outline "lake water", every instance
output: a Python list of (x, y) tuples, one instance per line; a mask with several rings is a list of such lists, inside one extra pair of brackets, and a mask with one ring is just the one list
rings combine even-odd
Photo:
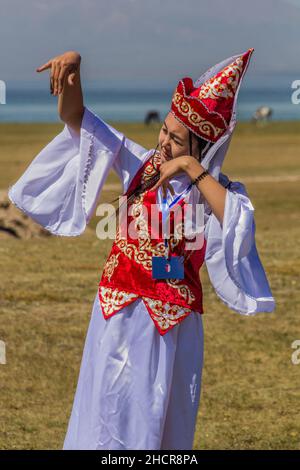
[[(150, 110), (157, 110), (163, 120), (169, 109), (173, 90), (117, 90), (86, 88), (84, 92), (84, 101), (87, 106), (104, 120), (111, 121), (143, 121), (146, 113)], [(0, 106), (0, 122), (60, 122), (57, 113), (57, 97), (51, 96), (48, 89), (42, 89), (34, 90), (30, 89), (8, 88), (6, 92), (6, 103)], [(292, 90), (288, 87), (275, 89), (261, 88), (245, 88), (240, 90), (238, 105), (238, 119), (242, 121), (249, 120), (257, 108), (262, 105), (269, 105), (273, 110), (273, 120), (300, 120), (300, 105), (293, 104), (291, 100)]]

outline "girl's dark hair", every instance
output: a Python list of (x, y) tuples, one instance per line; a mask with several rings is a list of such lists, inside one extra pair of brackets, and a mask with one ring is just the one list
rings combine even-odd
[[(129, 205), (133, 202), (134, 198), (138, 196), (144, 192), (152, 187), (160, 178), (160, 172), (158, 171), (155, 175), (148, 179), (144, 184), (140, 184), (133, 189), (130, 193), (126, 193), (122, 196), (127, 196), (127, 205)], [(202, 153), (207, 144), (207, 141), (196, 135), (191, 131), (189, 129), (189, 143), (190, 155), (192, 155), (192, 138), (193, 134), (197, 141), (198, 149), (198, 154), (199, 156), (198, 161), (201, 163), (204, 155)], [(118, 207), (115, 214), (116, 218), (118, 217), (119, 213), (119, 207)], [(153, 154), (155, 154), (158, 148), (159, 144), (158, 143)], [(120, 198), (118, 197), (110, 202), (115, 202)], [(208, 148), (212, 145), (210, 144)], [(208, 149), (204, 152), (206, 153)]]

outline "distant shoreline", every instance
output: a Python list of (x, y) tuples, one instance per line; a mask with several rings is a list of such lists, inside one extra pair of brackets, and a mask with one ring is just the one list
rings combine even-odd
[[(65, 124), (61, 121), (25, 121), (0, 121), (0, 126), (9, 125), (17, 125), (40, 126), (58, 126)], [(142, 126), (146, 129), (153, 129), (162, 125), (163, 121), (146, 126), (143, 121), (124, 121), (105, 120), (104, 121), (109, 124), (113, 126), (119, 126), (117, 125), (126, 126)], [(261, 123), (257, 124), (257, 128), (265, 128), (272, 125), (282, 125), (287, 126), (290, 124), (300, 123), (300, 115), (299, 119), (279, 120), (275, 120), (275, 119), (265, 123)], [(255, 123), (253, 123), (249, 120), (238, 119), (237, 124), (251, 125), (255, 126)]]
[[(169, 110), (173, 89), (165, 90), (110, 90), (92, 89), (85, 87), (83, 91), (84, 95), (84, 102), (87, 107), (105, 121), (110, 121), (124, 123), (130, 122), (135, 123), (143, 122), (146, 114), (151, 110), (157, 111), (162, 121)], [(14, 89), (7, 86), (5, 104), (0, 105), (0, 122), (20, 122), (43, 123), (57, 122), (57, 97), (52, 96), (47, 87), (42, 90)], [(291, 121), (300, 119), (300, 104), (293, 104), (291, 100), (293, 91), (289, 82), (285, 85), (277, 88), (253, 88), (245, 87), (240, 90), (237, 106), (237, 121), (245, 122), (249, 121), (257, 109), (261, 106), (268, 106), (273, 110), (272, 118), (276, 121)]]

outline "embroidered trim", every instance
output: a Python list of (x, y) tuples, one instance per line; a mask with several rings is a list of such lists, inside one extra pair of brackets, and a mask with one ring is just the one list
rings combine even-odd
[[(191, 131), (193, 131), (184, 121), (180, 120), (178, 116), (176, 114), (174, 110), (170, 109), (169, 112), (171, 112), (177, 120), (179, 122), (187, 129)], [(215, 144), (215, 142), (201, 135), (201, 138), (206, 141), (206, 142)], [(210, 150), (209, 148), (208, 152)], [(206, 156), (205, 154), (204, 156)], [(202, 162), (201, 163), (202, 165)]]
[[(207, 110), (208, 114), (212, 116), (214, 115), (218, 116), (222, 119), (225, 128), (221, 132), (221, 136), (229, 127), (230, 131), (233, 131), (236, 120), (236, 102), (239, 90), (250, 60), (251, 54), (248, 55), (246, 62), (244, 56), (239, 56), (233, 61), (225, 67), (220, 72), (213, 76), (204, 80), (204, 82), (198, 85), (193, 83), (193, 86), (200, 89), (197, 97), (187, 95), (184, 80), (182, 79), (177, 86), (172, 98), (172, 105), (177, 108), (182, 115), (187, 117), (192, 126), (195, 126), (194, 119), (191, 120), (190, 115), (194, 117), (203, 119), (189, 104), (186, 99), (191, 103), (196, 100)], [(219, 98), (217, 97), (233, 98), (233, 103), (231, 117), (229, 123), (227, 123), (224, 117), (216, 111), (210, 111), (202, 100), (207, 98), (214, 99)], [(199, 124), (200, 132), (208, 133), (207, 129), (204, 131)], [(220, 81), (225, 78), (227, 78), (227, 82), (225, 84)], [(179, 91), (179, 85), (181, 85), (183, 92)], [(211, 69), (213, 69), (213, 67), (206, 72), (206, 76)], [(183, 124), (179, 117), (176, 118)], [(184, 126), (191, 130), (188, 125)], [(173, 112), (175, 118), (177, 113)], [(186, 112), (186, 108), (188, 108), (188, 112)], [(208, 123), (213, 127), (212, 123)], [(181, 98), (182, 103), (179, 102)], [(185, 110), (181, 107), (185, 107)]]
[(141, 177), (141, 181), (143, 184), (147, 181), (159, 171), (159, 166), (161, 162), (161, 157), (160, 153), (156, 151), (150, 158), (145, 167), (142, 173)]
[(228, 125), (223, 115), (216, 111), (211, 111), (201, 99), (194, 96), (189, 96), (186, 92), (186, 90), (185, 85), (183, 80), (179, 81), (181, 82), (183, 89), (184, 93), (183, 97), (187, 99), (192, 99), (190, 100), (198, 102), (197, 101), (202, 105), (203, 105), (209, 115), (210, 114), (211, 116), (215, 115), (219, 117), (223, 121), (225, 128)]
[(111, 254), (111, 255), (106, 262), (105, 265), (103, 272), (103, 275), (108, 278), (109, 282), (110, 281), (112, 276), (115, 269), (119, 264), (118, 258), (120, 255), (120, 253), (115, 254)]
[(225, 119), (219, 112), (215, 111), (210, 111), (205, 104), (201, 99), (194, 96), (190, 96), (186, 94), (186, 90), (184, 82), (181, 79), (181, 83), (183, 87), (184, 94), (184, 98), (190, 99), (194, 101), (198, 101), (201, 105), (203, 105), (206, 110), (211, 116), (215, 115), (219, 117), (220, 117), (223, 122), (225, 127), (227, 128), (228, 125)]
[[(241, 82), (240, 79), (243, 75), (244, 62), (243, 57), (239, 56), (236, 60), (229, 64), (223, 69), (218, 77), (212, 76), (199, 86), (200, 89), (198, 97), (187, 95), (185, 85), (183, 80), (180, 80), (184, 93), (184, 98), (197, 101), (202, 104), (210, 115), (216, 115), (220, 117), (224, 123), (225, 128), (227, 128), (228, 124), (222, 115), (216, 111), (210, 111), (202, 100), (208, 98), (215, 99), (219, 97), (223, 97), (227, 98), (230, 97), (234, 98), (234, 92), (236, 92), (238, 87)], [(228, 78), (227, 83), (222, 85), (221, 81), (222, 78)], [(227, 87), (228, 84), (232, 86), (233, 92)], [(250, 57), (249, 55), (245, 68), (247, 67)]]
[(99, 295), (103, 312), (104, 317), (107, 319), (117, 311), (121, 310), (123, 307), (137, 299), (139, 296), (136, 294), (125, 291), (107, 287), (99, 286)]
[(161, 331), (165, 332), (176, 325), (190, 314), (194, 310), (175, 304), (165, 303), (160, 300), (138, 295), (114, 288), (109, 288), (101, 286), (100, 285), (98, 298), (100, 301), (100, 305), (104, 318), (108, 319), (115, 313), (139, 298), (142, 298), (147, 309), (152, 319), (156, 325), (158, 325)]
[[(152, 270), (152, 256), (163, 256), (165, 253), (165, 246), (163, 241), (153, 245), (150, 236), (146, 219), (145, 220), (143, 209), (144, 193), (143, 193), (136, 197), (135, 197), (131, 206), (131, 214), (135, 221), (134, 226), (137, 233), (138, 247), (134, 244), (128, 242), (126, 238), (120, 237), (119, 229), (117, 230), (115, 242), (119, 249), (130, 259), (134, 259), (137, 263), (142, 264), (146, 270)], [(157, 151), (147, 163), (141, 176), (141, 180), (144, 182), (152, 176), (158, 170), (158, 166), (161, 161), (161, 155)], [(175, 235), (171, 234), (169, 239), (170, 241), (170, 247), (172, 251), (180, 242), (180, 235), (182, 232), (182, 222), (175, 225)]]
[[(244, 61), (242, 57), (238, 57), (236, 60), (226, 66), (222, 71), (219, 76), (215, 76), (206, 81), (200, 89), (198, 97), (201, 99), (208, 99), (206, 98), (216, 99), (219, 97), (229, 98), (233, 98), (236, 91), (243, 68)], [(221, 81), (223, 78), (227, 79), (227, 83), (222, 83)]]
[(152, 267), (152, 256), (162, 256), (165, 252), (164, 242), (159, 242), (154, 245), (151, 244), (151, 240), (146, 221), (143, 212), (143, 207), (144, 193), (135, 198), (132, 207), (132, 215), (135, 220), (135, 229), (138, 235), (138, 242), (139, 246), (128, 242), (126, 238), (120, 237), (119, 229), (117, 232), (115, 243), (122, 252), (130, 259), (134, 259), (138, 264), (142, 264), (145, 269), (151, 271)]
[(86, 163), (84, 170), (83, 184), (82, 193), (82, 206), (84, 210), (85, 215), (87, 218), (86, 205), (85, 207), (87, 185), (88, 179), (91, 171), (91, 167), (93, 159), (94, 141), (94, 137), (96, 126), (96, 122), (94, 122), (92, 132), (89, 136), (90, 137), (90, 141)]
[(169, 286), (174, 288), (177, 289), (179, 294), (186, 300), (188, 304), (192, 304), (195, 300), (195, 296), (194, 295), (188, 286), (184, 284), (179, 284), (179, 280), (177, 279), (167, 279), (166, 282)]
[(149, 312), (151, 317), (156, 324), (158, 324), (159, 328), (166, 331), (177, 324), (179, 319), (183, 320), (186, 317), (193, 311), (188, 308), (182, 306), (176, 305), (170, 305), (170, 303), (164, 303), (163, 301), (142, 296), (143, 299)]
[[(153, 320), (158, 328), (165, 333), (168, 329), (177, 324), (193, 311), (193, 309), (176, 304), (166, 303), (160, 299), (143, 296), (142, 291), (138, 294), (128, 292), (123, 290), (119, 291), (117, 287), (104, 287), (99, 285), (104, 304), (104, 313), (106, 318), (130, 303), (137, 298), (142, 298)], [(160, 242), (154, 246), (151, 243), (148, 225), (144, 215), (143, 204), (145, 192), (134, 198), (131, 208), (130, 214), (134, 220), (134, 225), (138, 234), (137, 238), (138, 244), (128, 243), (127, 238), (120, 238), (119, 226), (116, 235), (115, 244), (125, 256), (139, 264), (141, 264), (145, 270), (151, 271), (152, 267), (152, 255), (161, 256), (165, 253), (164, 242)], [(168, 286), (176, 289), (179, 295), (191, 306), (196, 299), (196, 297), (188, 286), (178, 280), (167, 279), (166, 281)], [(157, 152), (146, 164), (139, 178), (149, 178), (157, 169), (157, 165), (161, 160), (161, 155)], [(104, 275), (111, 278), (118, 263), (116, 256), (108, 259), (104, 269)], [(182, 241), (171, 233), (170, 238), (170, 246), (174, 247)], [(184, 224), (181, 222), (175, 225), (174, 231), (182, 235)]]

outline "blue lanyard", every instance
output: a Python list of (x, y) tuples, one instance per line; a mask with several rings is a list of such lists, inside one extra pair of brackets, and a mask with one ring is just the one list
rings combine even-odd
[(175, 205), (182, 197), (190, 191), (193, 185), (191, 182), (190, 185), (180, 194), (172, 201), (170, 205), (168, 203), (166, 198), (163, 198), (162, 203), (162, 223), (164, 240), (165, 250), (165, 257), (168, 258), (169, 253), (168, 246), (168, 242), (166, 237), (165, 239), (165, 223), (168, 217), (169, 211), (169, 209)]

